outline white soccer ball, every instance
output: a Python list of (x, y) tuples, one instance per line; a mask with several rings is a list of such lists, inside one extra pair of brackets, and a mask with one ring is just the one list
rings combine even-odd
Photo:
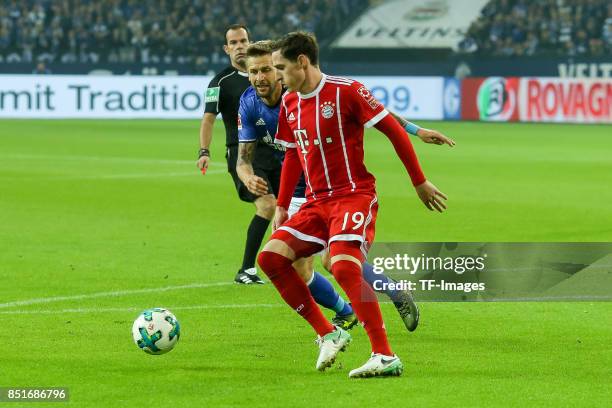
[(178, 341), (180, 336), (180, 326), (175, 316), (168, 310), (161, 308), (154, 308), (143, 311), (135, 321), (132, 328), (133, 339), (138, 347), (147, 353), (157, 355), (166, 353), (172, 350)]

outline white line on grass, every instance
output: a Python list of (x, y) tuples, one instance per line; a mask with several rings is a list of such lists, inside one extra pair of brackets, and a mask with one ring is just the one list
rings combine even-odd
[[(79, 314), (88, 314), (118, 312), (131, 312), (138, 313), (144, 310), (140, 307), (97, 307), (95, 308), (72, 308), (52, 310), (47, 309), (37, 310), (6, 310), (0, 311), (0, 315), (36, 315), (40, 314), (49, 315), (74, 313)], [(181, 310), (236, 309), (245, 309), (287, 307), (282, 303), (273, 304), (260, 303), (256, 304), (218, 304), (178, 306), (168, 307), (173, 311)], [(514, 303), (521, 302), (562, 301), (575, 300), (573, 301), (589, 300), (593, 301), (602, 300), (611, 300), (610, 296), (561, 296), (557, 297), (540, 297), (495, 299), (477, 303), (500, 302)], [(427, 300), (428, 303), (451, 303), (440, 299), (436, 300)], [(379, 301), (380, 304), (392, 304), (388, 301)]]
[[(118, 162), (140, 164), (170, 164), (191, 165), (195, 167), (196, 160), (174, 160), (158, 158), (140, 158), (122, 157), (100, 156), (72, 155), (48, 155), (26, 154), (1, 154), (0, 158), (7, 159), (26, 159), (24, 160), (38, 159), (58, 161), (95, 161)], [(221, 162), (213, 162), (208, 165), (211, 166), (226, 166), (226, 164)]]
[[(57, 180), (95, 180), (118, 179), (164, 178), (173, 177), (191, 177), (200, 175), (199, 171), (195, 170), (188, 172), (179, 172), (157, 173), (147, 173), (117, 174), (95, 175), (67, 176), (52, 176), (44, 179)], [(226, 173), (226, 170), (219, 169), (217, 170), (208, 170), (206, 175)]]
[(233, 282), (218, 282), (216, 283), (195, 283), (184, 285), (171, 286), (155, 288), (124, 290), (100, 292), (88, 294), (65, 296), (60, 296), (41, 298), (36, 298), (4, 303), (0, 303), (0, 309), (4, 309), (19, 306), (24, 306), (36, 304), (41, 304), (65, 301), (76, 300), (89, 299), (105, 297), (116, 297), (135, 294), (163, 292), (177, 290), (203, 288), (233, 285)]
[[(116, 312), (132, 312), (137, 313), (143, 311), (143, 308), (135, 307), (126, 307), (122, 308), (75, 308), (52, 310), (42, 309), (44, 310), (28, 310), (0, 311), (0, 315), (17, 314), (58, 314), (79, 313), (86, 314)], [(261, 308), (267, 308), (286, 307), (286, 305), (281, 303), (276, 304), (219, 304), (199, 305), (181, 306), (169, 307), (170, 311), (183, 310), (195, 310), (218, 309)]]
[[(98, 174), (74, 176), (61, 176), (63, 175), (50, 176), (20, 177), (19, 180), (42, 180), (49, 181), (90, 180), (94, 181), (99, 180), (119, 180), (142, 179), (183, 178), (191, 178), (200, 176), (200, 172), (196, 170), (188, 172), (177, 172), (155, 173), (107, 174)], [(221, 169), (207, 170), (206, 175), (214, 175), (227, 173), (227, 170)]]

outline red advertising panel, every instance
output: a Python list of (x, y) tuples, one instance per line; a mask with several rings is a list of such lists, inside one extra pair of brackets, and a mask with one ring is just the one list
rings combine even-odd
[(519, 98), (519, 78), (489, 77), (491, 78), (468, 78), (462, 81), (462, 119), (467, 120), (500, 121), (517, 121), (519, 118), (518, 110)]
[(554, 78), (522, 78), (521, 83), (521, 92), (520, 117), (521, 121), (538, 122), (542, 121), (549, 122), (602, 123), (612, 123), (612, 80), (608, 79)]
[(583, 78), (514, 78), (490, 77), (488, 78), (468, 78), (462, 81), (461, 92), (461, 118), (465, 120), (500, 121), (545, 122), (600, 123), (612, 123), (612, 79), (606, 78), (595, 79)]

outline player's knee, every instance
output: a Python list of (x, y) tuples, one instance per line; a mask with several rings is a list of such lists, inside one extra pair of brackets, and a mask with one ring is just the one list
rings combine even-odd
[(258, 256), (257, 261), (260, 267), (269, 278), (272, 279), (284, 271), (288, 269), (291, 265), (291, 260), (282, 255), (277, 253), (263, 250)]
[(340, 260), (348, 260), (352, 261), (361, 265), (364, 259), (364, 255), (361, 249), (361, 242), (357, 241), (335, 241), (330, 244), (328, 254), (330, 261), (331, 265)]
[(295, 254), (291, 248), (283, 241), (278, 239), (272, 239), (266, 243), (266, 244), (259, 255), (257, 261), (261, 269), (270, 277), (270, 273), (275, 274), (277, 270), (289, 268), (295, 259)]
[(262, 271), (263, 271), (267, 274), (270, 271), (274, 270), (278, 265), (281, 261), (282, 256), (274, 252), (265, 251), (261, 251), (257, 257), (257, 262)]
[(313, 275), (312, 258), (301, 258), (294, 262), (293, 265), (294, 268), (303, 281), (308, 284), (311, 280)]
[(343, 286), (346, 284), (360, 280), (361, 276), (362, 260), (363, 256), (360, 243), (356, 241), (335, 241), (330, 246), (329, 254), (330, 260), (330, 268), (332, 273), (340, 285)]
[(321, 262), (323, 266), (327, 271), (331, 273), (332, 269), (331, 268), (331, 258), (329, 254), (329, 253), (328, 249), (326, 252), (325, 250), (321, 256)]
[(356, 285), (360, 285), (362, 280), (362, 276), (361, 265), (358, 264), (350, 260), (343, 259), (333, 263), (331, 269), (334, 277), (340, 285), (341, 287), (345, 288), (350, 287)]
[(256, 207), (257, 211), (257, 215), (269, 220), (274, 216), (276, 205), (276, 201), (273, 195), (269, 194), (258, 198), (255, 202)]
[(296, 255), (294, 251), (286, 242), (281, 239), (278, 239), (279, 231), (282, 235), (282, 231), (277, 230), (274, 234), (272, 238), (265, 244), (262, 250), (279, 254), (289, 259), (293, 262), (296, 258)]

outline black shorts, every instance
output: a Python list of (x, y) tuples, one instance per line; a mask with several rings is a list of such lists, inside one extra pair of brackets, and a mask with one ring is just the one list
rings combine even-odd
[[(228, 167), (228, 171), (232, 177), (238, 195), (241, 200), (247, 202), (254, 202), (258, 197), (250, 192), (240, 179), (236, 171), (236, 167), (238, 152), (238, 146), (231, 146), (226, 148), (226, 156)], [(280, 183), (281, 166), (275, 166), (272, 168), (263, 168), (254, 163), (253, 168), (256, 175), (264, 179), (268, 186), (268, 192), (276, 197), (278, 195)]]

